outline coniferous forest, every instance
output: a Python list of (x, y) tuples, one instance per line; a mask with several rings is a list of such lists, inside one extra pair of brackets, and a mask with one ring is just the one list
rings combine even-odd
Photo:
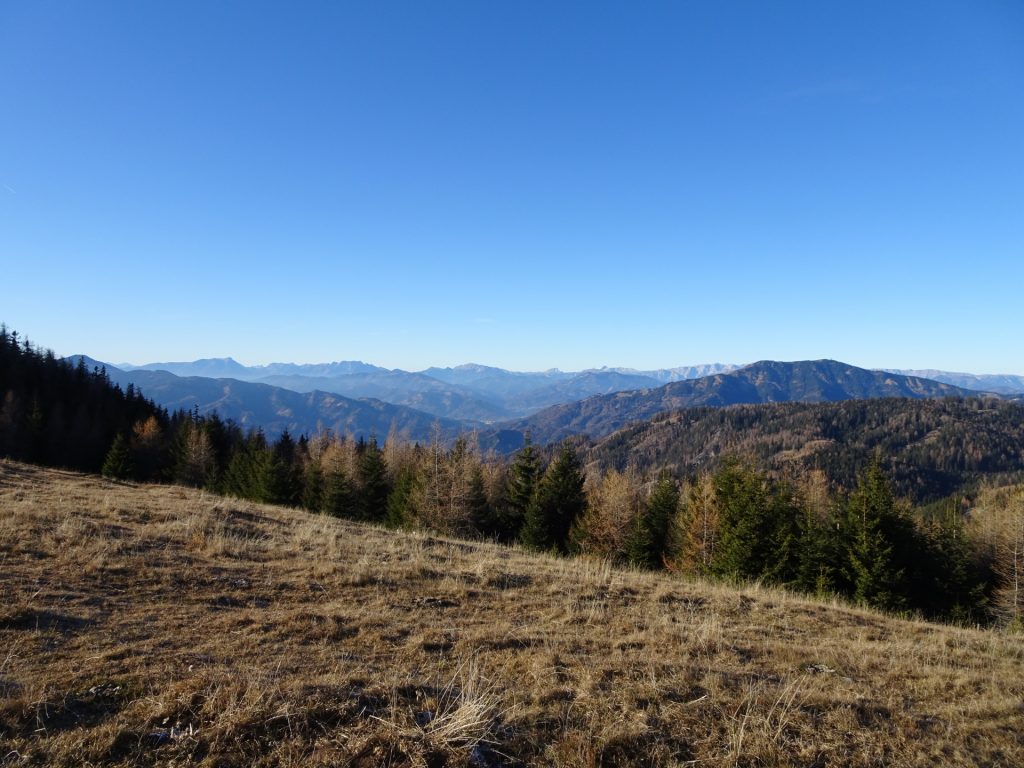
[[(0, 332), (0, 455), (12, 459), (102, 474), (116, 480), (184, 484), (217, 493), (391, 527), (487, 538), (563, 555), (588, 555), (643, 569), (664, 569), (683, 576), (739, 582), (759, 581), (822, 596), (838, 595), (863, 605), (963, 623), (1021, 622), (1024, 601), (1013, 588), (1024, 571), (1024, 496), (1018, 487), (993, 493), (941, 484), (943, 495), (914, 494), (913, 466), (904, 458), (894, 463), (877, 429), (895, 419), (899, 401), (847, 404), (782, 408), (791, 421), (806, 412), (819, 425), (829, 416), (831, 463), (779, 467), (755, 451), (719, 458), (712, 466), (680, 472), (678, 465), (656, 470), (636, 462), (607, 460), (625, 444), (619, 436), (587, 452), (580, 441), (551, 446), (527, 444), (509, 459), (482, 454), (471, 435), (446, 445), (439, 434), (425, 446), (396, 440), (354, 439), (325, 432), (267, 440), (263, 433), (196, 411), (168, 414), (131, 388), (126, 392), (111, 384), (103, 371), (74, 366), (3, 327)], [(970, 433), (951, 446), (936, 448), (956, 461), (990, 461), (1011, 468), (1021, 444), (1010, 441), (991, 459), (972, 454)], [(956, 401), (913, 406), (957, 426), (963, 422), (948, 416), (973, 407)], [(762, 410), (747, 408), (699, 414), (704, 421), (764, 418)], [(934, 431), (930, 421), (913, 411), (903, 422), (906, 429)], [(860, 427), (850, 435), (876, 434), (873, 442), (852, 438), (844, 455), (844, 419)], [(656, 443), (667, 456), (686, 438)], [(911, 506), (912, 497), (930, 499), (928, 506)], [(983, 508), (975, 503), (979, 494), (989, 500)], [(670, 422), (677, 428), (687, 412)]]

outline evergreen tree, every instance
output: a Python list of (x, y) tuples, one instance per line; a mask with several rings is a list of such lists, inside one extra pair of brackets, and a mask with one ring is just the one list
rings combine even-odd
[(848, 501), (846, 520), (846, 556), (848, 575), (852, 588), (852, 597), (858, 602), (886, 610), (899, 610), (906, 606), (903, 587), (905, 563), (899, 562), (894, 544), (895, 534), (901, 526), (892, 491), (881, 469), (877, 455), (862, 474), (857, 488)]
[(298, 450), (295, 442), (286, 429), (274, 445), (267, 460), (263, 463), (263, 479), (264, 501), (276, 504), (295, 506), (300, 503), (303, 483), (301, 468), (298, 458)]
[(223, 488), (227, 494), (242, 498), (260, 501), (264, 500), (263, 475), (263, 465), (266, 461), (267, 447), (265, 437), (260, 429), (250, 433), (231, 457), (223, 482)]
[(798, 520), (798, 530), (799, 546), (794, 584), (799, 590), (822, 597), (839, 589), (835, 564), (838, 562), (835, 538), (833, 534), (835, 527), (831, 518), (823, 519), (817, 516), (808, 504), (803, 503)]
[(263, 451), (258, 460), (257, 481), (257, 491), (259, 500), (265, 503), (292, 506), (296, 504), (299, 491), (299, 487), (294, 475), (293, 467), (287, 463), (276, 447)]
[(352, 485), (343, 470), (340, 467), (328, 472), (324, 482), (322, 510), (325, 514), (341, 518), (354, 519), (357, 515), (356, 502)]
[(357, 448), (358, 498), (357, 506), (359, 519), (382, 523), (387, 517), (387, 504), (390, 491), (387, 474), (387, 469), (382, 452), (378, 446), (374, 437), (368, 443), (361, 441)]
[(136, 469), (139, 477), (143, 480), (158, 480), (164, 469), (166, 448), (165, 448), (163, 431), (156, 417), (151, 415), (144, 420), (139, 420), (133, 425), (131, 445), (133, 454), (136, 460)]
[(536, 449), (527, 434), (524, 446), (517, 452), (509, 470), (503, 503), (496, 511), (495, 534), (500, 541), (510, 542), (519, 536), (525, 521), (527, 511), (533, 501), (541, 473), (540, 458)]
[(765, 480), (752, 470), (733, 460), (727, 462), (714, 476), (720, 527), (718, 547), (712, 569), (717, 575), (731, 579), (750, 580), (758, 578), (764, 573), (770, 545), (771, 527), (769, 496)]
[(788, 483), (770, 483), (766, 527), (769, 531), (768, 548), (763, 554), (760, 577), (771, 583), (780, 584), (795, 584), (800, 573), (801, 535), (800, 519), (801, 510), (798, 498)]
[(391, 528), (410, 528), (414, 526), (416, 515), (414, 500), (417, 495), (417, 489), (418, 479), (414, 466), (407, 466), (398, 474), (387, 500), (386, 525)]
[(836, 512), (827, 478), (821, 470), (811, 470), (796, 479), (799, 490), (794, 494), (796, 536), (799, 543), (796, 558), (793, 586), (802, 591), (823, 597), (839, 590), (836, 578), (838, 558), (835, 546)]
[(679, 489), (674, 479), (664, 470), (660, 475), (645, 504), (636, 520), (636, 524), (627, 545), (627, 556), (630, 563), (635, 566), (648, 569), (661, 568), (672, 555), (673, 541), (673, 527), (678, 511), (680, 500)]
[(586, 507), (582, 468), (576, 452), (569, 443), (564, 443), (558, 456), (552, 463), (538, 485), (534, 498), (527, 510), (521, 536), (524, 545), (535, 550), (551, 550), (564, 554), (568, 552), (569, 535), (574, 522), (581, 516)]
[(323, 511), (324, 507), (325, 487), (324, 476), (321, 468), (315, 461), (309, 461), (303, 479), (303, 486), (301, 496), (301, 506), (310, 511)]
[(134, 468), (128, 442), (121, 433), (117, 434), (101, 468), (101, 474), (109, 478), (122, 480), (131, 478), (134, 472)]
[(222, 490), (223, 480), (232, 456), (244, 439), (241, 429), (231, 421), (224, 421), (215, 411), (204, 417), (204, 430), (207, 436), (212, 456), (213, 476), (213, 484), (207, 482), (207, 487), (213, 487), (218, 491)]
[(467, 486), (465, 504), (467, 511), (469, 525), (472, 531), (479, 535), (490, 537), (497, 535), (495, 514), (487, 496), (483, 470), (479, 463), (473, 463), (468, 471), (469, 476)]
[(939, 520), (933, 524), (929, 541), (930, 567), (928, 590), (922, 606), (929, 615), (960, 623), (976, 622), (983, 614), (985, 609), (984, 579), (975, 562), (959, 504), (951, 503), (943, 510)]

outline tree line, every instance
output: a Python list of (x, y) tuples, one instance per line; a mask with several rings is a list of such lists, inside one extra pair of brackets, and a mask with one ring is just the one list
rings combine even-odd
[(130, 386), (124, 391), (111, 384), (104, 369), (88, 370), (81, 358), (76, 364), (55, 356), (51, 350), (38, 348), (28, 339), (0, 324), (0, 455), (28, 462), (98, 473), (116, 436), (124, 434), (140, 421), (152, 418), (165, 429), (170, 421), (168, 414)]
[(653, 478), (634, 471), (586, 469), (572, 442), (544, 450), (529, 443), (509, 460), (483, 456), (468, 437), (446, 446), (438, 436), (427, 445), (397, 441), (355, 440), (325, 432), (295, 439), (287, 432), (271, 443), (257, 430), (245, 433), (236, 425), (194, 412), (172, 420), (164, 435), (152, 416), (113, 445), (103, 472), (113, 477), (176, 482), (255, 501), (302, 507), (310, 511), (402, 529), (416, 529), (520, 544), (535, 551), (602, 557), (618, 564), (737, 583), (758, 581), (821, 596), (838, 595), (867, 606), (966, 623), (985, 623), (1002, 618), (1020, 621), (1024, 598), (1006, 603), (1004, 585), (1015, 578), (1019, 555), (976, 529), (961, 498), (932, 506), (924, 514), (896, 496), (878, 455), (861, 470), (850, 492), (834, 487), (820, 469), (781, 479), (738, 459), (725, 460), (717, 469), (679, 480), (665, 470)]

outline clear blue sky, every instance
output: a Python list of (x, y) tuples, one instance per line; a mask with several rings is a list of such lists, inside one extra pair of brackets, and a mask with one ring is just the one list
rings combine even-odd
[(519, 369), (620, 365), (647, 368), (696, 363), (832, 357), (860, 365), (1024, 373), (1024, 2), (942, 2), (490, 2), (0, 2), (0, 319), (60, 354), (85, 353), (109, 361), (141, 362), (231, 355), (246, 363), (354, 359), (409, 369), (473, 361)]

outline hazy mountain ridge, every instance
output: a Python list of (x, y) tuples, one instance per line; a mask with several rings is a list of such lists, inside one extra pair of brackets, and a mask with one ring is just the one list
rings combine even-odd
[[(411, 440), (427, 441), (437, 420), (445, 437), (482, 428), (482, 446), (503, 451), (516, 450), (528, 432), (534, 441), (543, 445), (581, 434), (596, 440), (632, 423), (644, 421), (663, 413), (701, 406), (719, 407), (745, 403), (797, 402), (810, 403), (886, 397), (909, 398), (970, 397), (979, 392), (937, 381), (878, 370), (873, 371), (830, 360), (791, 362), (764, 361), (709, 376), (661, 384), (653, 377), (610, 369), (594, 369), (577, 373), (557, 371), (522, 373), (479, 365), (426, 369), (434, 374), (379, 369), (327, 377), (286, 374), (267, 375), (259, 382), (229, 378), (179, 377), (170, 372), (145, 369), (126, 371), (107, 366), (112, 379), (123, 386), (133, 383), (161, 405), (171, 409), (199, 406), (201, 413), (215, 410), (245, 426), (260, 426), (272, 436), (286, 428), (294, 432), (313, 432), (320, 426), (348, 434), (386, 436), (393, 428)], [(240, 365), (229, 358), (196, 362), (201, 369), (212, 370)], [(325, 366), (356, 365), (336, 362)], [(87, 358), (89, 366), (102, 364)], [(509, 414), (530, 414), (509, 419)]]
[(890, 372), (906, 375), (925, 378), (950, 384), (967, 389), (1004, 394), (1024, 394), (1024, 376), (1008, 374), (979, 374), (943, 371), (930, 369), (920, 370), (885, 369)]
[(388, 369), (358, 361), (342, 361), (315, 364), (271, 363), (266, 365), (250, 366), (239, 363), (229, 356), (225, 358), (209, 358), (186, 362), (158, 362), (139, 365), (119, 364), (115, 366), (124, 371), (143, 370), (163, 370), (179, 376), (199, 376), (213, 378), (233, 378), (244, 381), (251, 381), (270, 376), (296, 376), (329, 377), (377, 372), (388, 372)]
[(650, 387), (711, 371), (727, 370), (734, 366), (714, 364), (645, 371), (622, 368), (604, 368), (570, 372), (554, 369), (538, 372), (519, 372), (476, 364), (468, 364), (447, 368), (432, 367), (418, 372), (384, 368), (359, 361), (345, 361), (317, 364), (274, 363), (248, 367), (227, 357), (202, 359), (191, 362), (150, 363), (138, 366), (124, 365), (110, 366), (126, 371), (164, 371), (183, 377), (229, 378), (241, 381), (265, 383), (303, 393), (322, 391), (354, 398), (368, 397), (415, 408), (443, 418), (489, 423), (524, 417), (551, 405), (578, 400), (593, 395)]
[(272, 439), (286, 430), (294, 434), (313, 433), (320, 429), (329, 429), (337, 434), (368, 438), (375, 435), (382, 442), (392, 432), (408, 440), (429, 441), (437, 424), (443, 439), (454, 439), (458, 434), (471, 430), (475, 424), (442, 418), (419, 410), (370, 398), (355, 399), (316, 390), (305, 393), (261, 383), (228, 378), (214, 378), (194, 376), (182, 377), (164, 370), (140, 369), (125, 371), (84, 356), (73, 356), (82, 358), (88, 367), (105, 367), (110, 380), (123, 388), (131, 384), (156, 403), (170, 410), (198, 408), (200, 414), (218, 413), (222, 418), (232, 420), (246, 428), (260, 428)]
[(328, 377), (297, 375), (274, 375), (261, 378), (258, 382), (299, 392), (324, 391), (355, 398), (369, 397), (422, 410), (437, 416), (476, 422), (493, 422), (514, 417), (519, 413), (487, 399), (472, 390), (443, 382), (423, 374), (398, 371), (359, 373)]
[(701, 378), (721, 373), (726, 373), (736, 370), (742, 366), (732, 364), (713, 363), (662, 369), (646, 370), (618, 367), (604, 367), (596, 369), (589, 369), (583, 372), (602, 372), (607, 371), (630, 375), (643, 376), (662, 383)]
[(925, 379), (869, 370), (830, 360), (792, 362), (762, 361), (731, 372), (697, 379), (671, 383), (657, 388), (594, 396), (576, 402), (553, 406), (529, 417), (500, 425), (502, 433), (490, 433), (492, 444), (502, 450), (512, 450), (519, 446), (508, 443), (510, 436), (530, 434), (534, 442), (543, 444), (558, 441), (574, 435), (587, 435), (593, 438), (604, 436), (630, 423), (649, 419), (660, 413), (699, 406), (724, 406), (747, 403), (790, 402), (826, 402), (853, 399), (893, 397), (925, 398), (975, 396), (977, 392)]

